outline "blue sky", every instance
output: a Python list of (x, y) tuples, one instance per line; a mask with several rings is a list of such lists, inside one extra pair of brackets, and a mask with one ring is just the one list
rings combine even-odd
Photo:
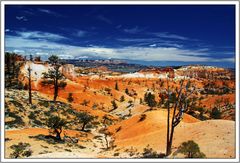
[(232, 5), (144, 5), (120, 5), (116, 6), (112, 5), (21, 5), (7, 5), (5, 9), (5, 47), (7, 51), (13, 51), (25, 55), (39, 55), (45, 58), (52, 54), (56, 54), (63, 58), (98, 58), (125, 59), (135, 63), (158, 65), (172, 65), (203, 64), (214, 65), (226, 67), (234, 67), (235, 49), (235, 7)]

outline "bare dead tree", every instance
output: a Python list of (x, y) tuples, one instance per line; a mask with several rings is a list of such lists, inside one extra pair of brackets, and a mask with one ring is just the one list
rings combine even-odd
[[(171, 153), (172, 142), (174, 134), (174, 130), (175, 128), (181, 121), (184, 113), (188, 107), (187, 108), (188, 103), (187, 101), (189, 97), (193, 92), (194, 90), (194, 86), (192, 90), (188, 89), (190, 88), (190, 82), (189, 80), (185, 86), (184, 85), (184, 80), (181, 80), (180, 83), (180, 87), (178, 90), (176, 87), (175, 92), (177, 95), (176, 101), (174, 101), (173, 106), (170, 107), (170, 93), (172, 93), (173, 93), (172, 91), (170, 92), (169, 81), (168, 77), (167, 80), (167, 92), (168, 96), (167, 105), (167, 135), (166, 152), (166, 156), (170, 155)], [(173, 111), (172, 116), (170, 116), (170, 113), (172, 109)], [(170, 124), (170, 117), (172, 117), (171, 122)]]
[(31, 84), (32, 80), (31, 78), (31, 74), (32, 68), (31, 70), (30, 65), (27, 70), (28, 70), (28, 85), (29, 99), (29, 104), (33, 105), (32, 104), (32, 92), (31, 94), (32, 89)]
[(102, 132), (104, 135), (104, 139), (106, 143), (106, 149), (107, 151), (110, 147), (111, 143), (111, 140), (109, 143), (108, 138), (109, 137), (113, 136), (112, 135), (112, 133), (107, 130), (107, 126), (109, 126), (106, 124), (109, 124), (111, 120), (106, 116), (103, 117), (103, 121), (104, 129), (103, 127)]

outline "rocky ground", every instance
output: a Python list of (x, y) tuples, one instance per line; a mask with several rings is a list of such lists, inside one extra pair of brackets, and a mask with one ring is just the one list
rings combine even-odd
[[(33, 152), (30, 158), (137, 158), (142, 157), (143, 149), (150, 148), (162, 154), (165, 150), (166, 120), (166, 109), (157, 109), (144, 112), (149, 108), (137, 104), (132, 111), (132, 115), (121, 121), (113, 121), (113, 124), (108, 127), (112, 135), (107, 137), (108, 141), (113, 143), (110, 149), (106, 150), (106, 144), (105, 135), (99, 131), (104, 127), (101, 123), (101, 119), (97, 118), (95, 124), (89, 127), (87, 132), (83, 132), (78, 129), (82, 126), (75, 121), (74, 108), (73, 104), (58, 101), (56, 105), (37, 92), (33, 92), (33, 106), (28, 105), (28, 101), (27, 91), (21, 90), (5, 90), (5, 130), (6, 128), (5, 141), (6, 157), (8, 158), (13, 151), (9, 146), (22, 142), (26, 142), (30, 144), (30, 148)], [(179, 157), (175, 150), (183, 141), (192, 140), (196, 141), (199, 145), (202, 151), (206, 154), (207, 158), (231, 158), (235, 157), (234, 140), (235, 135), (234, 131), (235, 121), (219, 120), (215, 120), (201, 121), (189, 115), (185, 114), (182, 121), (176, 130), (173, 147), (175, 153), (169, 157)], [(69, 120), (69, 124), (65, 127), (62, 136), (66, 138), (64, 142), (59, 143), (45, 137), (50, 134), (45, 122), (47, 117), (52, 114), (57, 114), (66, 119)], [(124, 107), (113, 112), (112, 114), (122, 116), (127, 115), (129, 111), (123, 111)], [(142, 111), (146, 115), (146, 119), (140, 122), (139, 121)], [(72, 141), (72, 139), (78, 139), (77, 143)]]
[[(145, 157), (144, 152), (163, 154), (166, 150), (166, 126), (167, 110), (165, 106), (166, 102), (161, 104), (161, 95), (165, 95), (167, 89), (166, 71), (169, 69), (147, 69), (134, 73), (130, 73), (121, 75), (117, 75), (112, 72), (104, 73), (108, 70), (101, 67), (101, 71), (97, 68), (88, 69), (89, 75), (75, 71), (73, 64), (62, 69), (65, 75), (67, 84), (65, 88), (59, 90), (57, 102), (53, 103), (53, 86), (41, 86), (41, 73), (47, 71), (49, 68), (41, 63), (28, 62), (20, 69), (19, 80), (23, 81), (23, 86), (28, 83), (26, 76), (28, 65), (36, 66), (33, 73), (34, 80), (32, 84), (32, 106), (28, 101), (28, 90), (5, 88), (5, 154), (6, 158), (10, 158), (14, 150), (10, 147), (19, 143), (29, 143), (29, 148), (32, 152), (29, 158), (140, 158)], [(193, 140), (198, 144), (202, 152), (209, 158), (232, 158), (236, 157), (235, 150), (235, 102), (234, 81), (228, 78), (230, 72), (214, 67), (190, 67), (192, 66), (176, 70), (171, 69), (171, 74), (177, 76), (170, 79), (169, 86), (172, 90), (179, 89), (181, 76), (188, 72), (187, 79), (195, 89), (192, 95), (191, 108), (184, 113), (183, 119), (176, 128), (173, 140), (173, 153), (167, 158), (183, 158), (184, 156), (178, 153), (178, 148), (184, 141)], [(61, 134), (62, 141), (55, 140), (46, 123), (48, 118), (53, 115), (58, 116), (67, 122)], [(84, 131), (81, 131), (82, 124), (77, 116), (77, 112), (84, 112), (94, 117), (93, 121), (87, 125)], [(157, 103), (154, 107), (150, 107), (144, 99), (146, 92), (150, 92), (154, 94), (154, 99)], [(221, 114), (220, 119), (214, 119), (211, 114), (212, 110), (216, 107), (220, 108)], [(214, 74), (221, 74), (221, 79), (211, 76), (211, 81), (208, 78), (210, 72)], [(68, 100), (69, 94), (72, 94), (73, 102)], [(225, 88), (229, 89), (227, 93), (222, 93)], [(211, 84), (211, 90), (207, 89), (209, 84)], [(115, 102), (116, 109), (113, 104)], [(107, 116), (107, 123), (105, 120)]]

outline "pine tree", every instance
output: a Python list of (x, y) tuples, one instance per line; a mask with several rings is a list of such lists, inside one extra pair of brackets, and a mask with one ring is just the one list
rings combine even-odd
[(117, 104), (116, 103), (114, 99), (113, 101), (111, 101), (113, 109), (111, 110), (114, 110), (118, 108)]
[(56, 134), (56, 138), (57, 140), (61, 140), (61, 138), (62, 128), (66, 125), (66, 121), (57, 116), (51, 116), (47, 121), (47, 123), (46, 123), (49, 128), (52, 129), (54, 130), (52, 131)]
[(120, 103), (121, 102), (125, 101), (125, 99), (123, 95), (122, 95), (120, 99)]
[(73, 96), (72, 92), (71, 94), (70, 92), (68, 95), (67, 101), (68, 99), (68, 103), (69, 101), (70, 103), (74, 101)]
[(155, 100), (155, 95), (150, 92), (146, 92), (144, 96), (144, 100), (147, 104), (149, 107), (155, 107), (157, 103)]
[(52, 66), (53, 67), (49, 69), (48, 73), (43, 73), (43, 77), (44, 81), (41, 83), (44, 85), (53, 85), (54, 87), (54, 96), (53, 100), (55, 103), (58, 95), (59, 88), (63, 88), (65, 87), (67, 83), (63, 81), (65, 80), (65, 79), (63, 75), (60, 71), (60, 69), (61, 65), (60, 60), (56, 55), (53, 55), (48, 58), (48, 59), (50, 63)]
[(77, 112), (77, 117), (79, 122), (83, 124), (82, 125), (81, 131), (84, 131), (86, 125), (94, 120), (94, 117), (91, 115), (85, 112), (79, 112), (78, 114)]
[(178, 149), (178, 152), (181, 153), (183, 153), (186, 157), (187, 158), (204, 158), (206, 157), (204, 153), (201, 152), (199, 147), (197, 143), (196, 143), (192, 140), (188, 140), (190, 141), (185, 142), (184, 141)]
[(118, 86), (118, 82), (116, 82), (115, 85), (115, 90), (119, 90)]
[(128, 96), (129, 95), (129, 91), (127, 87), (125, 90), (125, 92)]

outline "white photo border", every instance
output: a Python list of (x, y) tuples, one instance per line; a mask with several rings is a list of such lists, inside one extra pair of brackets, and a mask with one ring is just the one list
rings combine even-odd
[[(200, 162), (239, 162), (239, 50), (240, 52), (239, 45), (239, 1), (1, 1), (1, 162), (81, 162), (141, 162)], [(95, 158), (87, 159), (77, 158), (79, 159), (55, 159), (57, 158), (51, 159), (28, 159), (30, 158), (22, 159), (5, 159), (5, 142), (4, 138), (5, 134), (4, 117), (5, 119), (4, 104), (4, 97), (5, 99), (4, 93), (5, 87), (4, 78), (5, 80), (4, 71), (4, 64), (5, 34), (5, 5), (108, 5), (113, 5), (159, 5), (163, 4), (174, 5), (218, 5), (216, 4), (223, 5), (235, 5), (235, 84), (236, 90), (235, 95), (236, 105), (235, 116), (236, 114), (235, 121), (235, 135), (236, 151), (234, 159), (104, 159), (100, 158), (96, 159)]]

